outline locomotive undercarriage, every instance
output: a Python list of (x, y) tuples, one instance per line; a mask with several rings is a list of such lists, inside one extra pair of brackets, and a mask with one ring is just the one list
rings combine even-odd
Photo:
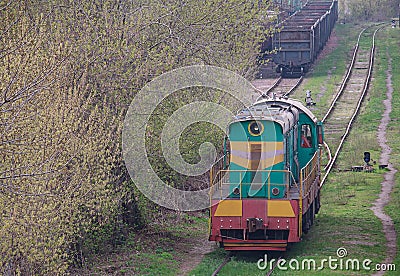
[(309, 67), (311, 67), (307, 64), (303, 64), (305, 65), (297, 66), (290, 66), (278, 65), (276, 68), (276, 72), (281, 74), (282, 77), (288, 77), (288, 78), (292, 77), (296, 78), (302, 76), (309, 71)]
[(307, 212), (303, 215), (302, 220), (302, 229), (303, 233), (307, 234), (313, 224), (315, 219), (315, 215), (318, 214), (320, 207), (320, 200), (319, 195), (318, 195), (310, 206), (310, 207)]
[(221, 230), (221, 236), (223, 239), (227, 239), (250, 240), (287, 240), (289, 235), (289, 231), (287, 230), (273, 230), (261, 229), (257, 230), (254, 232), (250, 232), (246, 229), (225, 229)]

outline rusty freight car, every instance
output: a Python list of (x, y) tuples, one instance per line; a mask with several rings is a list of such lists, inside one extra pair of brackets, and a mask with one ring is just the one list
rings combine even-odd
[(272, 39), (272, 48), (277, 51), (273, 57), (273, 61), (277, 66), (276, 70), (283, 75), (301, 75), (307, 72), (321, 50), (322, 50), (330, 36), (338, 17), (338, 1), (309, 1), (298, 11), (276, 26), (280, 31), (275, 34)]

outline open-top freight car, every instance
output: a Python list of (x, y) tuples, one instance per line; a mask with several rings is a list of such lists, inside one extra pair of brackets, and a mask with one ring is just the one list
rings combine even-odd
[(272, 48), (277, 51), (273, 58), (274, 63), (277, 64), (277, 72), (283, 75), (301, 75), (307, 72), (319, 53), (323, 48), (328, 40), (336, 22), (338, 17), (338, 1), (309, 1), (304, 5), (302, 9), (298, 11), (277, 26), (281, 30), (272, 37)]
[(284, 98), (278, 99), (271, 98), (259, 100), (250, 107), (240, 111), (228, 127), (228, 133), (224, 149), (225, 155), (220, 160), (222, 164), (217, 163), (210, 171), (211, 181), (210, 235), (209, 240), (218, 242), (227, 250), (268, 250), (285, 251), (289, 243), (300, 242), (303, 233), (308, 231), (320, 206), (320, 146), (323, 142), (323, 134), (322, 125), (310, 111), (298, 101)]

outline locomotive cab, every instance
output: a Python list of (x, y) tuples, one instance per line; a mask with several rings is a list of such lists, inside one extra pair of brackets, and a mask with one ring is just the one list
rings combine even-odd
[(280, 106), (266, 106), (257, 106), (255, 110), (262, 113), (252, 117), (253, 110), (243, 110), (230, 125), (228, 131), (231, 152), (230, 153), (229, 178), (232, 192), (228, 197), (239, 198), (283, 198), (288, 191), (287, 186), (293, 184), (294, 179), (291, 179), (289, 172), (294, 163), (290, 164), (289, 151), (284, 149), (290, 147), (294, 139), (296, 124), (298, 120), (298, 113), (296, 109), (283, 113)]

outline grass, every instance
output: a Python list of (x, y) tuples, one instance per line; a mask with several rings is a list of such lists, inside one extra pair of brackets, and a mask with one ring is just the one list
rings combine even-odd
[[(321, 211), (317, 218), (317, 225), (312, 229), (311, 233), (305, 236), (304, 242), (295, 246), (293, 253), (314, 252), (317, 260), (319, 255), (328, 256), (335, 256), (333, 249), (343, 246), (347, 249), (349, 258), (356, 258), (360, 260), (368, 258), (375, 264), (383, 262), (386, 254), (386, 240), (383, 234), (381, 221), (376, 218), (370, 208), (380, 192), (381, 184), (385, 170), (378, 170), (374, 173), (335, 172), (329, 177), (329, 181), (322, 190), (322, 204)], [(386, 91), (386, 74), (387, 64), (386, 55), (379, 54), (374, 70), (374, 82), (363, 108), (345, 145), (337, 163), (339, 168), (347, 168), (353, 164), (363, 164), (363, 151), (370, 151), (373, 159), (378, 160), (381, 150), (377, 143), (376, 132), (381, 118), (382, 108), (382, 101), (386, 98), (382, 91)], [(390, 207), (394, 216), (398, 219), (398, 197), (393, 193)], [(335, 271), (339, 274), (371, 274), (371, 271)], [(308, 275), (310, 271), (297, 273), (295, 275)], [(329, 270), (321, 274), (331, 275), (334, 271)], [(391, 118), (398, 118), (395, 113)], [(398, 268), (398, 256), (396, 262)], [(397, 215), (395, 212), (397, 207)]]
[[(226, 264), (223, 268), (218, 275), (235, 275), (239, 276), (246, 275), (265, 275), (266, 271), (258, 269), (257, 264), (258, 260), (265, 259), (265, 252), (237, 252), (231, 257), (231, 261)], [(190, 276), (208, 275), (212, 275), (213, 271), (220, 265), (227, 255), (227, 253), (223, 249), (219, 249), (206, 255), (201, 264), (189, 273)], [(267, 256), (267, 260), (270, 260), (272, 258), (277, 258), (276, 254)]]
[[(400, 35), (398, 30), (387, 29), (382, 32), (381, 37), (389, 36), (393, 39), (383, 39), (378, 42), (378, 55), (374, 70), (374, 80), (361, 112), (338, 160), (337, 167), (342, 170), (332, 173), (322, 191), (322, 207), (310, 232), (304, 236), (301, 243), (293, 245), (284, 255), (287, 270), (277, 270), (273, 275), (370, 275), (372, 271), (360, 270), (331, 270), (326, 262), (321, 270), (308, 270), (302, 271), (289, 269), (289, 261), (293, 259), (292, 266), (314, 258), (317, 268), (325, 258), (337, 258), (336, 251), (341, 247), (346, 248), (348, 255), (342, 260), (355, 259), (362, 261), (367, 258), (372, 260), (372, 265), (383, 262), (386, 254), (386, 240), (382, 231), (382, 225), (370, 209), (378, 194), (385, 170), (377, 170), (373, 173), (353, 172), (342, 172), (352, 165), (363, 165), (363, 151), (370, 151), (372, 159), (379, 160), (381, 150), (376, 139), (376, 133), (382, 114), (382, 101), (386, 98), (382, 91), (386, 91), (387, 48), (392, 59), (394, 95), (392, 118), (387, 135), (392, 151), (391, 162), (396, 165), (400, 164), (400, 131), (399, 126), (400, 104), (397, 100), (400, 96), (400, 80), (395, 76), (400, 76)], [(88, 267), (82, 270), (77, 274), (154, 275), (179, 275), (180, 266), (187, 256), (187, 251), (193, 246), (193, 242), (203, 239), (207, 230), (207, 214), (190, 215), (181, 214), (180, 222), (163, 228), (148, 229), (148, 233), (133, 234), (123, 246), (108, 254), (89, 261)], [(337, 48), (323, 60), (316, 64), (312, 77), (305, 82), (295, 96), (300, 99), (305, 95), (304, 91), (308, 89), (313, 90), (313, 96), (319, 95), (319, 100), (315, 112), (319, 119), (326, 110), (346, 70), (349, 54), (342, 55), (347, 46), (353, 46), (361, 26), (352, 26), (348, 25), (337, 25), (336, 32), (341, 39)], [(260, 270), (257, 266), (257, 262), (265, 258), (264, 252), (245, 252), (236, 254), (218, 275), (265, 275), (266, 270)], [(203, 260), (189, 275), (210, 275), (223, 260), (227, 254), (222, 248), (206, 255)], [(400, 177), (397, 173), (396, 186), (392, 194), (392, 200), (385, 210), (393, 219), (399, 238), (400, 220)], [(268, 260), (277, 257), (276, 253), (267, 253)], [(397, 254), (395, 261), (398, 270), (400, 266), (400, 258)], [(385, 275), (397, 275), (397, 272), (389, 272)]]
[[(330, 256), (336, 258), (336, 252), (340, 246), (346, 248), (348, 255), (342, 260), (355, 259), (361, 260), (371, 259), (371, 269), (375, 265), (384, 261), (386, 253), (386, 240), (382, 230), (382, 223), (373, 213), (370, 208), (380, 192), (383, 176), (386, 170), (377, 170), (373, 173), (336, 171), (332, 173), (322, 191), (322, 206), (320, 212), (317, 216), (316, 223), (308, 234), (304, 235), (301, 243), (293, 245), (283, 257), (288, 261), (293, 258), (300, 262), (312, 258), (319, 264)], [(400, 105), (397, 100), (400, 96), (400, 81), (394, 76), (400, 76), (400, 56), (399, 33), (392, 30), (384, 30), (378, 45), (378, 54), (374, 70), (374, 80), (360, 114), (337, 162), (338, 168), (347, 168), (355, 164), (363, 165), (363, 151), (370, 151), (372, 159), (379, 160), (381, 150), (376, 140), (377, 130), (382, 114), (382, 102), (385, 98), (386, 84), (386, 74), (387, 66), (386, 49), (390, 49), (392, 60), (394, 93), (393, 110), (391, 116), (394, 120), (389, 124), (388, 139), (393, 151), (391, 162), (396, 165), (400, 164), (400, 131), (399, 127)], [(315, 111), (319, 119), (325, 112), (338, 85), (345, 72), (345, 64), (350, 58), (342, 55), (348, 45), (352, 45), (362, 26), (338, 25), (336, 29), (337, 35), (342, 38), (338, 47), (325, 59), (316, 64), (313, 76), (302, 87), (294, 96), (300, 100), (305, 95), (304, 91), (308, 89), (312, 90), (314, 98), (317, 93), (321, 95)], [(238, 255), (222, 269), (219, 275), (265, 275), (265, 271), (260, 271), (257, 267), (257, 261), (263, 257), (262, 253), (243, 253)], [(375, 271), (359, 270), (331, 270), (325, 262), (324, 269), (307, 271), (277, 270), (273, 275), (370, 275)], [(203, 261), (190, 275), (209, 275), (222, 261), (225, 255), (222, 249), (207, 255)], [(394, 221), (397, 232), (400, 227), (400, 204), (399, 200), (400, 190), (400, 178), (397, 174), (395, 189), (392, 194), (392, 199), (386, 210)], [(399, 253), (394, 260), (398, 270), (400, 266)], [(390, 272), (386, 275), (399, 275), (394, 272)], [(398, 249), (400, 244), (398, 238)]]
[(341, 170), (347, 170), (356, 165), (361, 167), (364, 163), (363, 158), (365, 150), (366, 151), (370, 152), (372, 160), (371, 163), (378, 162), (380, 151), (381, 150), (377, 142), (375, 132), (367, 131), (361, 129), (361, 128), (356, 127), (351, 135), (357, 139), (348, 139), (346, 146), (346, 150), (341, 153), (338, 158), (338, 168)]
[(109, 251), (93, 255), (85, 263), (85, 267), (71, 272), (72, 275), (167, 275), (179, 275), (181, 265), (187, 257), (187, 252), (189, 252), (198, 240), (204, 239), (207, 231), (207, 225), (208, 217), (207, 213), (197, 212), (189, 214), (185, 213), (178, 214), (171, 211), (168, 225), (162, 227), (157, 225), (150, 226), (140, 232), (136, 232), (132, 231), (129, 235), (124, 244)]
[(164, 276), (170, 275), (172, 276), (177, 274), (179, 270), (178, 267), (178, 262), (174, 258), (173, 254), (166, 252), (161, 252), (157, 253), (143, 253), (137, 256), (136, 261), (135, 259), (137, 265), (136, 268), (140, 273), (140, 275), (166, 275)]

